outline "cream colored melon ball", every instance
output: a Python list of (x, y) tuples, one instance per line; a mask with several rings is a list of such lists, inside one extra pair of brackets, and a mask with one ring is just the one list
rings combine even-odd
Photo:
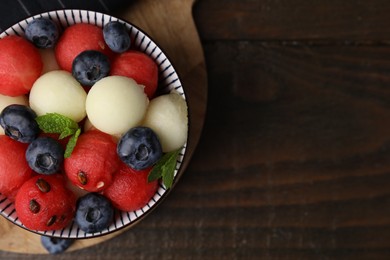
[(142, 125), (151, 128), (158, 136), (164, 153), (176, 150), (182, 147), (186, 142), (188, 134), (188, 108), (185, 99), (176, 93), (171, 93), (169, 94), (162, 95), (151, 100)]
[(38, 116), (47, 114), (48, 113), (58, 113), (68, 117), (77, 122), (81, 121), (86, 115), (85, 105), (87, 94), (80, 84), (69, 72), (61, 70), (55, 70), (44, 74), (36, 80), (30, 92), (30, 107), (36, 112)]
[(149, 101), (143, 89), (143, 86), (137, 84), (133, 79), (122, 76), (108, 76), (95, 83), (88, 94), (86, 102), (86, 109), (88, 117), (94, 127), (95, 127), (101, 131), (113, 135), (120, 135), (139, 124), (145, 115)]
[[(0, 113), (2, 112), (4, 108), (10, 105), (14, 104), (18, 104), (28, 106), (29, 102), (27, 97), (23, 95), (21, 96), (14, 97), (3, 95), (0, 94)], [(5, 135), (4, 130), (1, 126), (0, 129), (0, 135)]]

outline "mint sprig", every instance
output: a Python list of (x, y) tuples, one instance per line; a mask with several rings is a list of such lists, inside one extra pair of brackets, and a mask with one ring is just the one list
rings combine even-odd
[(48, 113), (41, 116), (36, 117), (36, 121), (40, 129), (45, 133), (49, 133), (60, 134), (59, 139), (62, 139), (71, 136), (67, 144), (64, 155), (65, 158), (68, 158), (71, 154), (77, 142), (78, 136), (80, 135), (81, 131), (77, 123), (73, 120), (63, 115), (56, 113)]
[(151, 182), (156, 180), (160, 178), (162, 178), (163, 183), (167, 189), (171, 188), (173, 183), (175, 167), (176, 167), (177, 158), (180, 152), (180, 148), (178, 150), (166, 153), (160, 159), (156, 164), (151, 171), (148, 176), (148, 182)]
[(64, 157), (66, 158), (70, 157), (71, 153), (72, 153), (74, 148), (75, 148), (78, 138), (81, 133), (81, 129), (79, 128), (78, 128), (75, 133), (71, 137), (68, 142), (65, 150)]

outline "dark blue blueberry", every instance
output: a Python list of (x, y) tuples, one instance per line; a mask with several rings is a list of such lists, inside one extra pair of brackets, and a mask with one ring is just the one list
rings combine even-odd
[(107, 198), (100, 194), (96, 193), (88, 193), (78, 199), (75, 220), (80, 229), (87, 233), (92, 233), (99, 232), (105, 229), (112, 223), (113, 219), (113, 215), (114, 211), (112, 205)]
[(25, 143), (29, 143), (33, 141), (38, 135), (40, 130), (38, 125), (35, 120), (36, 116), (35, 112), (30, 108), (26, 106), (14, 104), (9, 106), (5, 107), (0, 115), (0, 124), (3, 128), (6, 135), (17, 141)]
[(129, 35), (124, 24), (117, 21), (112, 21), (108, 23), (103, 27), (103, 32), (104, 40), (111, 50), (117, 53), (122, 53), (129, 49), (131, 44), (131, 40)]
[(26, 151), (26, 159), (29, 165), (35, 172), (48, 175), (49, 174), (57, 173), (61, 168), (64, 158), (64, 152), (63, 148), (59, 142), (52, 138), (48, 137), (39, 137), (30, 143)]
[(46, 250), (51, 254), (58, 254), (63, 252), (66, 250), (73, 244), (74, 240), (75, 239), (54, 238), (56, 237), (41, 236), (41, 243)]
[(145, 127), (136, 127), (131, 129), (122, 136), (118, 143), (117, 148), (117, 152), (121, 160), (125, 163), (132, 168), (136, 170), (142, 170), (147, 168), (153, 165), (161, 158), (162, 154), (162, 148), (159, 140), (157, 136), (154, 131), (149, 128)]
[(74, 60), (72, 64), (72, 74), (82, 85), (91, 86), (99, 80), (108, 75), (110, 68), (110, 62), (107, 56), (102, 53), (98, 51), (92, 50), (88, 50), (80, 53)]
[(49, 48), (54, 47), (58, 39), (59, 35), (58, 29), (55, 23), (51, 19), (45, 18), (36, 18), (28, 24), (25, 31), (25, 35), (27, 39), (33, 43), (36, 47), (41, 48)]

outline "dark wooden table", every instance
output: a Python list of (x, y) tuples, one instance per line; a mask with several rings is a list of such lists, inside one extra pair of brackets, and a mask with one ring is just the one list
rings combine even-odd
[[(199, 0), (194, 9), (194, 16), (204, 48), (209, 79), (208, 109), (202, 137), (189, 167), (176, 187), (162, 205), (137, 226), (113, 239), (93, 247), (60, 255), (56, 259), (329, 259), (390, 259), (390, 1), (384, 0), (239, 0)], [(0, 259), (30, 259), (31, 256), (0, 252)], [(38, 260), (47, 256), (34, 256)]]

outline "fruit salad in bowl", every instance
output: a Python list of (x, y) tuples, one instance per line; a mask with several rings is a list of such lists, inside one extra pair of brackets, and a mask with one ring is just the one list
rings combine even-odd
[(188, 131), (188, 112), (185, 94), (176, 70), (159, 46), (139, 28), (127, 22), (105, 14), (83, 10), (61, 10), (43, 13), (21, 21), (5, 31), (0, 36), (0, 212), (2, 216), (17, 225), (38, 234), (58, 238), (89, 238), (106, 234), (135, 224), (160, 203), (176, 182), (186, 150)]

